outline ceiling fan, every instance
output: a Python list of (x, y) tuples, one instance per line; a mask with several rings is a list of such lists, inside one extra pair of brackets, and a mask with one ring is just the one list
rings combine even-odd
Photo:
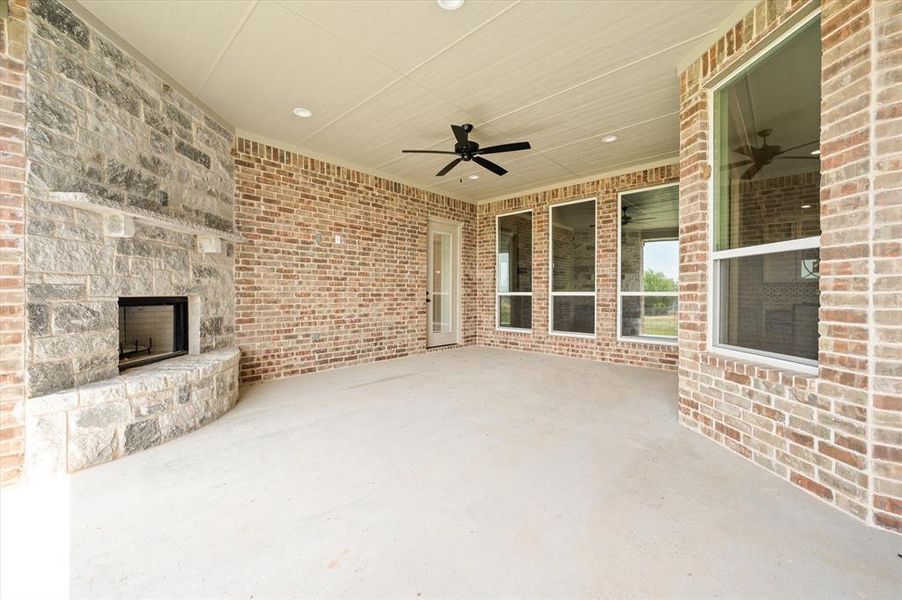
[(651, 217), (638, 218), (638, 219), (629, 214), (628, 210), (634, 207), (624, 205), (621, 209), (621, 225), (624, 226), (628, 225), (632, 223), (638, 223), (649, 222), (653, 220)]
[(733, 149), (733, 152), (747, 156), (748, 159), (731, 163), (728, 167), (733, 168), (750, 165), (748, 169), (741, 175), (742, 179), (750, 180), (766, 165), (770, 164), (775, 158), (784, 159), (798, 159), (819, 160), (819, 156), (782, 156), (786, 153), (819, 142), (814, 140), (788, 148), (784, 150), (779, 145), (769, 145), (766, 140), (772, 133), (772, 129), (763, 129), (756, 132), (756, 136), (762, 139), (761, 146), (753, 146), (746, 144)]
[(519, 142), (503, 144), (481, 148), (477, 142), (469, 140), (469, 133), (475, 128), (470, 123), (461, 125), (451, 125), (456, 141), (453, 151), (423, 150), (401, 150), (405, 153), (419, 153), (457, 155), (457, 157), (439, 171), (435, 176), (444, 176), (462, 161), (472, 161), (501, 177), (508, 171), (497, 164), (482, 157), (482, 155), (531, 149), (529, 142)]

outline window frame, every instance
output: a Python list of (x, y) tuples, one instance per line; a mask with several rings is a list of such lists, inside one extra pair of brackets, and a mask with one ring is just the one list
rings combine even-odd
[[(553, 336), (587, 339), (596, 339), (598, 330), (597, 308), (598, 266), (598, 198), (594, 196), (547, 205), (548, 207), (548, 298), (548, 335)], [(593, 292), (553, 292), (553, 245), (554, 241), (553, 228), (553, 208), (587, 202), (593, 202), (594, 246)], [(569, 332), (555, 330), (553, 326), (554, 308), (554, 300), (556, 296), (563, 297), (593, 297), (593, 333)]]
[[(508, 216), (530, 213), (531, 217), (531, 233), (534, 234), (535, 220), (535, 214), (532, 208), (497, 214), (495, 218), (495, 289), (495, 330), (499, 331), (530, 334), (532, 331), (533, 291), (527, 292), (503, 292), (499, 291), (500, 283), (499, 251), (500, 233), (500, 218)], [(517, 297), (531, 297), (530, 328), (523, 328), (504, 326), (500, 325), (500, 302), (502, 297)], [(532, 262), (534, 247), (534, 237), (532, 237), (530, 247), (530, 288), (533, 288), (532, 282), (533, 276)]]
[[(679, 339), (679, 275), (678, 279), (678, 290), (674, 292), (626, 292), (621, 290), (621, 264), (622, 224), (620, 218), (622, 211), (622, 196), (645, 191), (670, 187), (676, 187), (679, 195), (680, 183), (678, 181), (664, 184), (621, 191), (617, 196), (617, 254), (616, 284), (617, 300), (616, 323), (616, 338), (618, 342), (651, 344), (676, 347)], [(677, 320), (678, 326), (677, 335), (673, 337), (655, 336), (622, 336), (622, 297), (677, 297)], [(679, 241), (679, 196), (678, 197), (677, 237), (657, 238), (642, 241)]]
[(821, 235), (717, 251), (716, 245), (717, 175), (716, 137), (718, 133), (717, 116), (715, 106), (716, 94), (723, 88), (733, 82), (748, 69), (768, 56), (781, 45), (821, 15), (821, 9), (818, 5), (809, 12), (799, 15), (796, 22), (788, 25), (784, 31), (777, 33), (773, 39), (750, 57), (732, 66), (728, 72), (708, 87), (706, 95), (708, 110), (708, 122), (707, 143), (709, 151), (707, 161), (711, 168), (711, 174), (707, 182), (707, 270), (709, 283), (707, 293), (707, 351), (723, 357), (757, 363), (810, 375), (819, 375), (819, 361), (720, 343), (720, 317), (721, 309), (719, 301), (721, 287), (719, 261), (729, 259), (807, 249), (819, 249)]

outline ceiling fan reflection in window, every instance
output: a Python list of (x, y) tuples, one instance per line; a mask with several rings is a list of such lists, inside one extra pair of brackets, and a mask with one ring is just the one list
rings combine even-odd
[(755, 106), (748, 75), (744, 80), (749, 111), (755, 138), (761, 138), (761, 145), (753, 146), (748, 135), (749, 128), (745, 125), (745, 117), (737, 95), (733, 96), (735, 110), (739, 117), (742, 130), (745, 134), (745, 144), (733, 149), (735, 153), (749, 157), (746, 159), (734, 162), (727, 166), (731, 169), (749, 165), (740, 178), (748, 180), (752, 179), (764, 166), (771, 164), (774, 159), (786, 159), (819, 160), (819, 156), (812, 155), (800, 156), (783, 156), (788, 152), (819, 143), (819, 138), (784, 149), (778, 145), (771, 145), (767, 143), (767, 139), (772, 133), (774, 129), (768, 128), (758, 129), (754, 110)]
[(742, 179), (750, 180), (765, 166), (769, 164), (775, 159), (788, 159), (819, 160), (819, 156), (782, 156), (788, 152), (817, 143), (820, 140), (814, 140), (793, 146), (784, 150), (778, 145), (771, 145), (767, 143), (767, 139), (772, 133), (772, 129), (761, 129), (754, 134), (761, 139), (761, 145), (753, 146), (746, 144), (733, 149), (733, 152), (744, 155), (750, 158), (731, 163), (728, 168), (735, 168), (750, 165), (741, 176)]
[[(638, 225), (655, 221), (655, 217), (638, 206), (631, 204), (624, 204), (621, 208), (621, 225), (626, 226), (631, 224)], [(633, 212), (638, 212), (639, 216), (634, 216)]]

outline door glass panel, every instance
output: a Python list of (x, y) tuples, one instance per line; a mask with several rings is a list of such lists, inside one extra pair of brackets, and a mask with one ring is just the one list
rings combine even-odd
[(433, 236), (432, 247), (432, 332), (437, 333), (450, 333), (452, 329), (452, 267), (451, 263), (452, 257), (452, 237), (448, 234), (436, 232)]

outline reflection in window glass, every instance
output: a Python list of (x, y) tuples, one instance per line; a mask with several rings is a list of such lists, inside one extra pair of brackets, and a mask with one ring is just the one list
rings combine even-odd
[(532, 239), (532, 211), (527, 211), (515, 214), (499, 216), (497, 220), (497, 259), (496, 263), (497, 283), (497, 321), (498, 327), (506, 328), (531, 329)]
[(594, 296), (578, 296), (556, 295), (553, 299), (553, 314), (552, 327), (555, 332), (562, 332), (589, 334), (594, 334), (595, 303)]
[(818, 354), (818, 334), (817, 330), (819, 302), (818, 269), (818, 249), (748, 256), (719, 261), (720, 321), (719, 344), (816, 361)]
[(551, 305), (551, 331), (562, 333), (595, 334), (595, 263), (596, 259), (595, 244), (595, 199), (551, 207), (551, 286), (552, 300)]
[(820, 99), (821, 53), (819, 21), (817, 19), (715, 94), (716, 140), (715, 156), (716, 178), (715, 250), (723, 250), (811, 237), (820, 234), (819, 205), (820, 175), (819, 143), (820, 135)]
[(595, 286), (595, 201), (591, 201), (552, 207), (552, 292), (594, 292)]
[[(772, 50), (756, 60), (714, 94), (714, 226), (713, 255), (715, 278), (714, 340), (717, 344), (761, 355), (810, 364), (817, 360), (819, 295), (818, 276), (820, 221), (820, 123), (821, 63), (820, 22), (817, 17)], [(794, 242), (792, 253), (777, 243)]]
[(510, 328), (531, 329), (531, 297), (527, 296), (499, 296), (499, 326)]
[(620, 194), (620, 247), (619, 251), (620, 269), (620, 336), (627, 337), (675, 338), (677, 334), (677, 318), (679, 267), (678, 218), (679, 208), (679, 185), (673, 185)]

